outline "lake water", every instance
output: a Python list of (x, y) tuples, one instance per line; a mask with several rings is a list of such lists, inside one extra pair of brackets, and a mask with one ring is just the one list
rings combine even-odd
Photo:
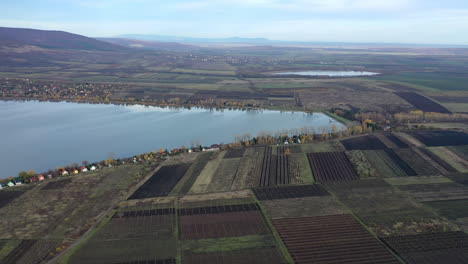
[(339, 77), (344, 77), (363, 76), (367, 76), (378, 75), (379, 73), (360, 71), (294, 71), (292, 72), (286, 72), (276, 73), (274, 74), (281, 75), (293, 75), (314, 76), (320, 76)]
[(84, 160), (91, 162), (100, 161), (108, 158), (109, 153), (114, 152), (116, 158), (129, 157), (161, 148), (174, 149), (184, 145), (189, 147), (194, 143), (207, 145), (233, 142), (235, 137), (248, 133), (254, 137), (264, 130), (273, 133), (286, 129), (309, 127), (329, 127), (335, 123), (340, 129), (345, 126), (320, 113), (285, 112), (262, 110), (227, 110), (219, 111), (199, 108), (183, 109), (152, 107), (137, 105), (126, 106), (105, 104), (84, 104), (60, 102), (14, 101), (0, 101), (0, 178), (17, 175), (19, 171), (33, 169), (39, 172), (74, 163), (80, 163)]

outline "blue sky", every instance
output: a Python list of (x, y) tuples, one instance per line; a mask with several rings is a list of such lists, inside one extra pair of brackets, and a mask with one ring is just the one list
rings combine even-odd
[(279, 40), (401, 43), (460, 44), (468, 44), (468, 0), (292, 0), (288, 1), (272, 0), (201, 0), (197, 1), (185, 0), (0, 0), (1, 13), (0, 26), (62, 30), (93, 37), (108, 37), (123, 34), (149, 34), (200, 37), (262, 37)]

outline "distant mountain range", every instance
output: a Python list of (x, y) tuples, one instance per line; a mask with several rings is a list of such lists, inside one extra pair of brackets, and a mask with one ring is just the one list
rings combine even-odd
[(421, 44), (384, 43), (362, 43), (340, 42), (330, 42), (308, 41), (294, 41), (272, 40), (265, 38), (244, 38), (240, 37), (220, 38), (207, 38), (185, 37), (176, 36), (158, 35), (125, 34), (114, 37), (117, 38), (123, 38), (127, 39), (151, 41), (166, 42), (174, 42), (188, 44), (239, 44), (262, 45), (294, 46), (317, 46), (340, 47), (351, 47), (349, 46), (358, 47), (413, 47), (436, 48), (467, 48), (468, 45)]
[(140, 49), (160, 50), (173, 51), (191, 51), (200, 50), (200, 47), (192, 45), (182, 44), (174, 42), (167, 42), (151, 41), (131, 39), (121, 38), (96, 38), (99, 40), (114, 44), (131, 48)]
[(83, 36), (61, 31), (52, 31), (18, 28), (10, 28), (0, 27), (0, 47), (12, 47), (33, 46), (46, 49), (84, 50), (91, 51), (120, 51), (129, 50), (127, 48), (106, 42)]
[(186, 43), (195, 44), (221, 43), (229, 43), (250, 44), (260, 44), (262, 45), (277, 42), (264, 38), (242, 38), (238, 37), (224, 38), (206, 38), (184, 37), (173, 36), (159, 35), (147, 35), (129, 34), (124, 35), (120, 35), (115, 38), (121, 38), (141, 40), (151, 41), (168, 42)]

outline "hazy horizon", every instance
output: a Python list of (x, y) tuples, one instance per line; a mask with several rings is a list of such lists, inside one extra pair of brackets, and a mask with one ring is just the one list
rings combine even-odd
[(396, 0), (392, 1), (378, 0), (332, 0), (328, 1), (306, 0), (281, 1), (275, 0), (202, 0), (198, 1), (180, 0), (170, 1), (130, 0), (47, 0), (43, 1), (19, 0), (1, 2), (0, 7), (4, 11), (0, 22), (0, 26), (52, 30), (60, 30), (93, 37), (112, 37), (128, 34), (161, 35), (206, 38), (227, 38), (236, 36), (244, 38), (262, 38), (283, 41), (368, 43), (436, 44), (453, 45), (468, 45), (468, 3), (460, 0), (434, 1), (410, 0)]

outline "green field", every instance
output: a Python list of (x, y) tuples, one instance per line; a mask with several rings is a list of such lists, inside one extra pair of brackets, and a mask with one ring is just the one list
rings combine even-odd
[(439, 72), (404, 72), (396, 74), (389, 75), (385, 75), (374, 77), (371, 79), (390, 81), (400, 83), (410, 84), (414, 87), (424, 90), (441, 91), (468, 91), (468, 75), (466, 74), (445, 73)]

